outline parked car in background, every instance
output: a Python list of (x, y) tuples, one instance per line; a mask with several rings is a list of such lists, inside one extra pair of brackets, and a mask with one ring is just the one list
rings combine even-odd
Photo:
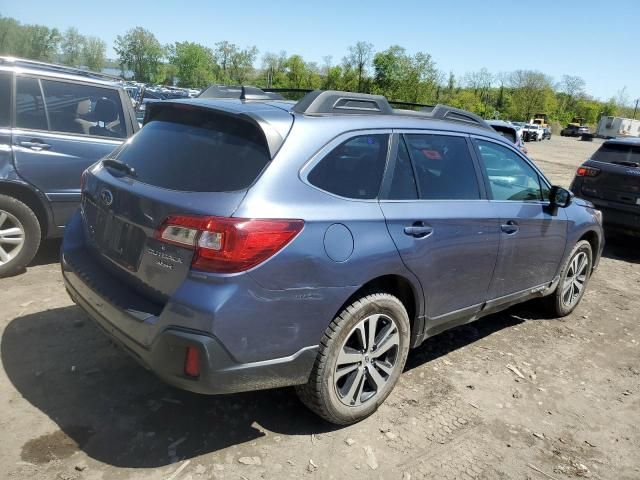
[(562, 128), (560, 135), (563, 136), (575, 137), (579, 137), (590, 132), (589, 128), (586, 126), (579, 126), (570, 124), (563, 129)]
[(115, 77), (61, 66), (0, 56), (0, 276), (12, 275), (25, 267), (35, 256), (42, 239), (61, 236), (66, 223), (80, 203), (80, 176), (85, 169), (107, 154), (138, 130), (132, 103), (121, 83)]
[(568, 315), (580, 301), (603, 248), (599, 212), (561, 187), (552, 186), (539, 169), (510, 142), (472, 113), (440, 105), (418, 112), (393, 109), (384, 97), (333, 91), (312, 91), (297, 103), (275, 100), (260, 90), (241, 87), (236, 98), (201, 98), (150, 103), (141, 132), (84, 173), (81, 207), (68, 224), (62, 248), (62, 274), (70, 295), (113, 339), (169, 384), (191, 391), (212, 394), (296, 385), (300, 398), (314, 412), (336, 425), (357, 422), (374, 412), (390, 393), (404, 368), (409, 349), (440, 332), (532, 298), (543, 297), (553, 316)]
[(522, 130), (518, 128), (512, 124), (508, 122), (500, 120), (486, 120), (489, 125), (500, 134), (512, 142), (525, 154), (529, 153), (522, 138)]
[(592, 157), (579, 167), (570, 188), (574, 194), (590, 201), (599, 209), (603, 211), (605, 227), (609, 230), (615, 230), (635, 235), (640, 235), (640, 138), (630, 139), (616, 139), (605, 141)]
[(543, 129), (543, 137), (541, 138), (545, 139), (550, 140), (552, 135), (551, 130), (551, 129), (547, 127)]
[(523, 141), (542, 141), (543, 137), (543, 128), (536, 124), (526, 124), (523, 128)]

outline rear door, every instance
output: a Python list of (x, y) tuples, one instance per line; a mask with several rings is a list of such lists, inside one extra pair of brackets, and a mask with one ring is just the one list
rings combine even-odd
[(489, 294), (490, 300), (505, 297), (551, 282), (556, 274), (565, 250), (567, 231), (567, 219), (565, 209), (550, 210), (548, 201), (549, 187), (545, 180), (529, 162), (515, 150), (504, 144), (485, 139), (476, 138), (474, 141), (485, 178), (491, 216), (500, 219), (500, 248), (498, 259)]
[(395, 134), (395, 162), (390, 162), (389, 170), (385, 178), (384, 195), (380, 203), (390, 233), (405, 264), (419, 279), (423, 287), (429, 323), (428, 328), (479, 311), (485, 300), (497, 257), (499, 240), (498, 221), (490, 216), (476, 164), (471, 154), (467, 136), (453, 133), (425, 133)]
[(122, 109), (122, 104), (118, 90), (99, 86), (39, 78), (26, 75), (16, 75), (16, 85), (15, 126), (12, 137), (15, 166), (22, 178), (46, 194), (51, 202), (56, 227), (63, 227), (80, 202), (80, 175), (86, 168), (109, 153), (127, 137), (129, 128)]

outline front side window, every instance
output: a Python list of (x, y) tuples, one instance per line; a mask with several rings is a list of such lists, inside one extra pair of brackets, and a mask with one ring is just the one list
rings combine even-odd
[(48, 130), (48, 125), (40, 85), (38, 80), (34, 78), (18, 76), (16, 80), (16, 125), (18, 128), (42, 130)]
[(497, 200), (524, 201), (539, 201), (543, 199), (539, 177), (536, 171), (525, 161), (514, 152), (508, 148), (495, 143), (481, 140), (476, 140), (482, 163), (488, 179), (492, 199)]
[(419, 199), (432, 200), (474, 200), (480, 198), (480, 191), (473, 161), (465, 138), (456, 136), (425, 134), (412, 134), (404, 136), (406, 143), (414, 168)]
[(373, 199), (377, 197), (385, 167), (387, 155), (389, 134), (372, 134), (370, 135), (361, 135), (348, 139), (335, 148), (316, 165), (307, 176), (309, 183), (327, 192), (347, 198), (358, 199)]
[(48, 80), (41, 80), (43, 90), (50, 123), (50, 130), (59, 132), (117, 138), (126, 138), (126, 130), (120, 97), (116, 90), (100, 87)]

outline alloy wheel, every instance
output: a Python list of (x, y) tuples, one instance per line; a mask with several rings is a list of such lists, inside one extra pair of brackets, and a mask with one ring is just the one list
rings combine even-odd
[(0, 266), (9, 262), (17, 256), (23, 247), (25, 240), (25, 235), (24, 228), (15, 216), (8, 212), (0, 209)]
[(360, 321), (349, 333), (339, 352), (333, 374), (334, 387), (341, 402), (348, 406), (358, 406), (370, 401), (383, 391), (385, 386), (396, 368), (400, 343), (400, 337), (397, 325), (391, 317), (383, 314), (374, 314)]
[(587, 270), (589, 262), (587, 254), (583, 252), (578, 252), (571, 261), (562, 288), (562, 302), (567, 307), (572, 307), (579, 300), (585, 285), (587, 278)]

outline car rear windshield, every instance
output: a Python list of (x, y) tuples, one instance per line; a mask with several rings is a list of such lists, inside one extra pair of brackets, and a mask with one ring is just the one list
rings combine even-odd
[(629, 165), (636, 164), (640, 165), (640, 144), (636, 145), (630, 145), (611, 143), (605, 143), (596, 151), (592, 158), (593, 160), (610, 163), (626, 164)]
[(182, 109), (177, 107), (161, 109), (121, 150), (114, 151), (114, 156), (122, 162), (134, 168), (136, 179), (144, 183), (167, 189), (182, 191), (211, 192), (234, 191), (248, 188), (258, 176), (270, 160), (269, 152), (263, 132), (257, 125), (234, 117), (202, 109)]

